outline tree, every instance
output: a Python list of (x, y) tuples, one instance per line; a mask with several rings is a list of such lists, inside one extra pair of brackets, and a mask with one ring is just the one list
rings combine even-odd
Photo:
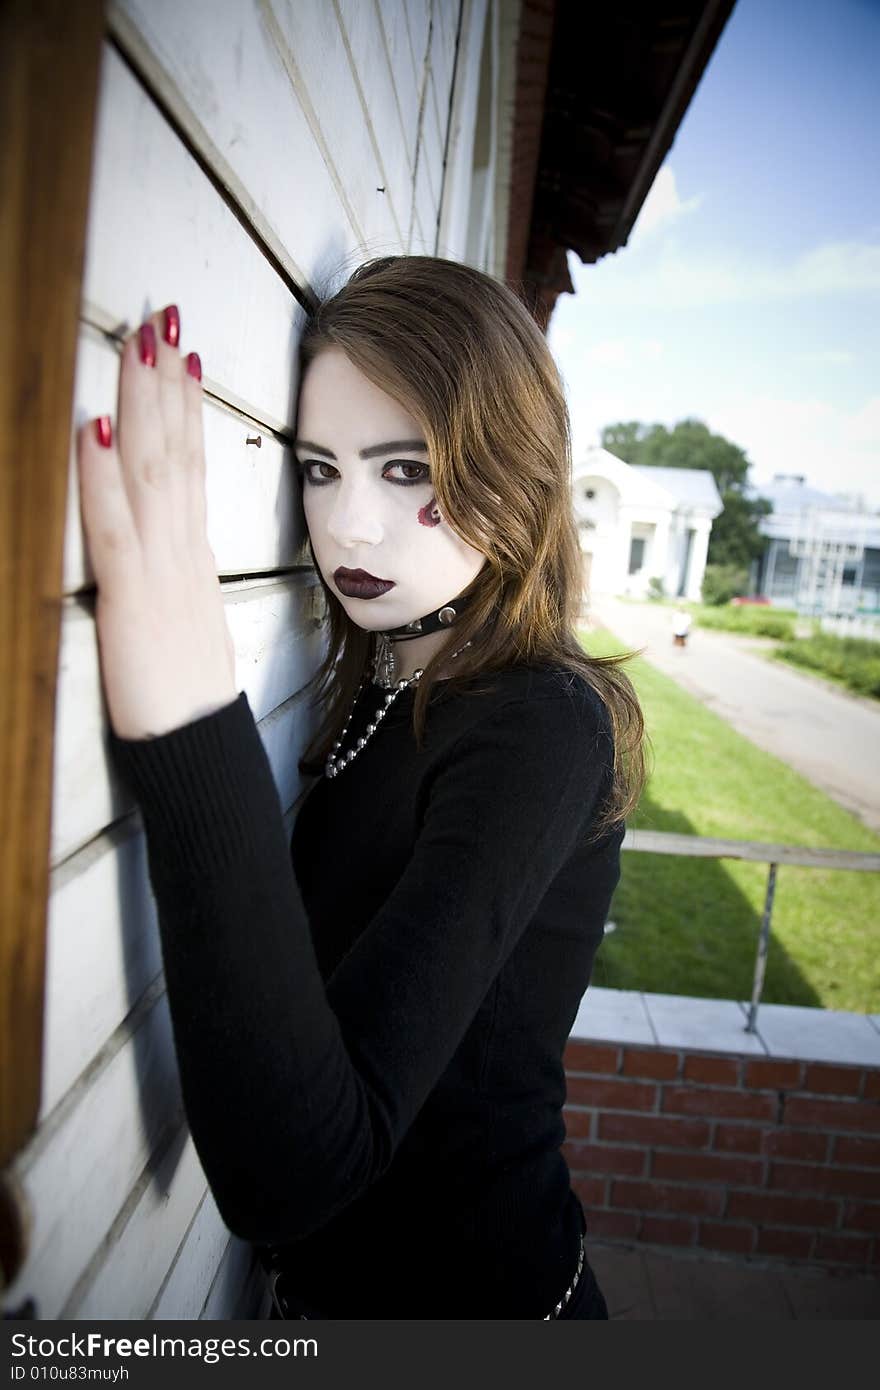
[(767, 542), (758, 529), (759, 519), (773, 511), (772, 503), (768, 499), (760, 497), (753, 499), (747, 497), (741, 492), (728, 487), (722, 494), (723, 510), (713, 521), (707, 558), (708, 563), (722, 565), (749, 566), (750, 562), (762, 554)]
[(602, 447), (629, 464), (708, 470), (713, 474), (724, 509), (713, 522), (707, 559), (709, 563), (746, 566), (763, 551), (765, 542), (758, 529), (759, 519), (772, 511), (772, 503), (764, 498), (749, 498), (745, 493), (749, 463), (744, 450), (721, 435), (713, 434), (701, 420), (689, 418), (677, 423), (671, 431), (661, 424), (646, 425), (635, 421), (617, 423), (605, 427), (601, 434)]
[(601, 433), (601, 446), (626, 463), (633, 464), (641, 462), (639, 455), (643, 438), (648, 429), (657, 427), (647, 427), (637, 422), (629, 422), (606, 426)]

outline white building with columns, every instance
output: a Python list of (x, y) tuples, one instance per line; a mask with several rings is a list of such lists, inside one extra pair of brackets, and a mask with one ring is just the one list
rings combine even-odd
[(712, 472), (705, 470), (629, 465), (602, 448), (592, 448), (575, 461), (572, 482), (575, 513), (579, 529), (584, 569), (584, 595), (601, 592), (645, 598), (652, 577), (661, 579), (665, 596), (699, 601), (712, 521), (724, 509)]

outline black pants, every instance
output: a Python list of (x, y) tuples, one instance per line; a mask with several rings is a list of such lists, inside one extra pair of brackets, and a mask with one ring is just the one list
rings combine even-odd
[[(557, 1320), (608, 1319), (608, 1312), (606, 1302), (590, 1265), (585, 1258), (580, 1277), (570, 1299), (560, 1313)], [(288, 1320), (298, 1319), (305, 1310), (307, 1320), (321, 1317), (312, 1310), (306, 1311), (307, 1305), (298, 1304), (294, 1298), (289, 1298), (286, 1305), (288, 1309)], [(274, 1304), (269, 1315), (270, 1319), (285, 1320)], [(283, 1292), (283, 1279), (278, 1291)]]

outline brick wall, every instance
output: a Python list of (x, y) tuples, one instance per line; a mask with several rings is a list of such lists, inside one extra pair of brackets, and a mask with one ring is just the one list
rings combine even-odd
[(593, 1237), (655, 1247), (701, 1247), (733, 1254), (880, 1273), (880, 1069), (855, 1066), (713, 1054), (680, 1049), (595, 1043), (571, 1039), (565, 1053), (567, 1088), (565, 1155)]
[(521, 289), (526, 266), (542, 128), (556, 5), (556, 0), (523, 0), (517, 46), (517, 63), (513, 121), (506, 278), (517, 290)]

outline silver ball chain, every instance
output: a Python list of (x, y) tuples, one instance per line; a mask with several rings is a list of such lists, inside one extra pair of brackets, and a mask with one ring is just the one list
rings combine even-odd
[(543, 1320), (551, 1320), (560, 1316), (562, 1310), (570, 1300), (580, 1277), (583, 1267), (585, 1255), (585, 1232), (581, 1236), (577, 1268), (574, 1278), (561, 1299), (555, 1306), (552, 1312), (544, 1316)]
[[(339, 737), (334, 743), (325, 763), (325, 775), (329, 778), (335, 777), (345, 767), (352, 762), (378, 728), (396, 698), (411, 685), (417, 685), (425, 671), (422, 667), (415, 671), (411, 677), (398, 680), (395, 688), (385, 694), (384, 701), (367, 727), (365, 735), (359, 738), (354, 746), (343, 754), (338, 753), (352, 719), (356, 705), (367, 682), (366, 675), (362, 678)], [(451, 655), (450, 660), (458, 656), (471, 642), (469, 641)]]

